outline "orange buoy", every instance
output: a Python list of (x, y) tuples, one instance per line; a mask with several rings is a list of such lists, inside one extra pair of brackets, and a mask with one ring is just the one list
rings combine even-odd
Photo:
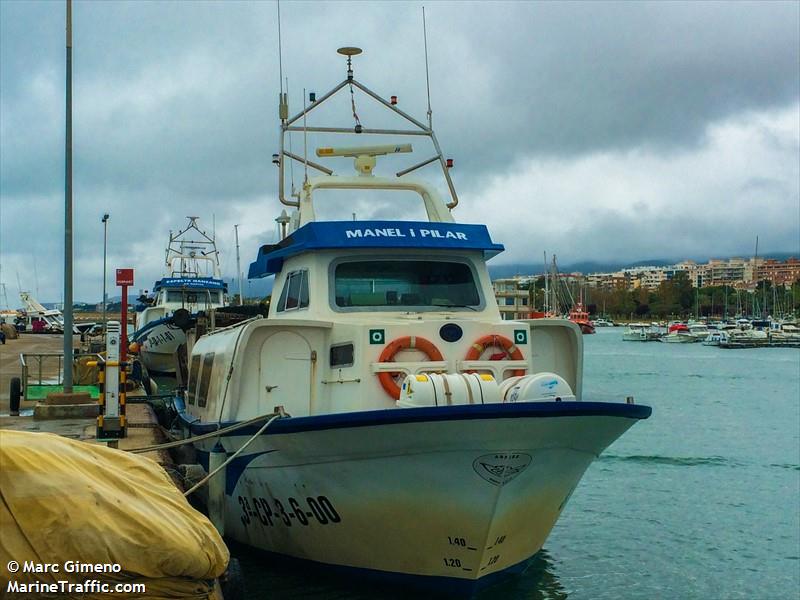
[[(443, 356), (436, 346), (430, 341), (425, 338), (414, 336), (404, 336), (396, 339), (386, 345), (379, 358), (379, 362), (392, 362), (395, 355), (399, 352), (406, 349), (416, 349), (426, 354), (429, 360), (435, 361), (439, 361), (443, 360)], [(400, 388), (394, 379), (396, 372), (382, 372), (377, 375), (383, 388), (390, 396), (396, 400), (400, 398)]]
[[(519, 348), (508, 338), (504, 336), (496, 334), (490, 334), (482, 337), (472, 344), (465, 358), (467, 360), (478, 360), (486, 349), (490, 347), (502, 348), (503, 352), (500, 356), (494, 354), (489, 360), (502, 360), (504, 357), (513, 360), (523, 360), (524, 356)], [(525, 375), (525, 369), (515, 369), (512, 376), (521, 376)]]

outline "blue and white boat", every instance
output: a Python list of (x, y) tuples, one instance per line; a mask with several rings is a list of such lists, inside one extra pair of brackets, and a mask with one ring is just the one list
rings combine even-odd
[(172, 321), (176, 310), (183, 309), (194, 315), (201, 311), (207, 311), (228, 305), (227, 285), (221, 278), (218, 255), (214, 238), (199, 229), (197, 222), (198, 217), (187, 217), (190, 224), (176, 233), (171, 232), (166, 252), (166, 272), (164, 277), (155, 283), (151, 295), (140, 298), (141, 303), (137, 308), (136, 330), (131, 338), (131, 342), (137, 342), (140, 347), (141, 360), (150, 372), (170, 374), (175, 372), (176, 359), (175, 354), (179, 346), (186, 342), (185, 332)]
[[(275, 277), (268, 318), (256, 318), (200, 337), (191, 348), (188, 388), (179, 415), (184, 436), (198, 436), (233, 426), (242, 426), (193, 443), (202, 465), (224, 465), (219, 483), (205, 492), (213, 521), (226, 536), (256, 548), (309, 561), (466, 593), (503, 575), (523, 570), (542, 546), (590, 463), (638, 420), (650, 417), (650, 407), (624, 402), (607, 404), (582, 397), (583, 337), (577, 325), (565, 319), (501, 320), (485, 261), (503, 251), (484, 225), (455, 223), (451, 211), (459, 202), (433, 131), (353, 79), (349, 60), (359, 50), (347, 47), (348, 77), (330, 93), (355, 87), (414, 125), (409, 134), (431, 140), (436, 155), (390, 177), (373, 175), (377, 156), (411, 151), (410, 145), (317, 148), (317, 157), (352, 157), (358, 174), (339, 175), (323, 165), (302, 160), (323, 175), (305, 178), (300, 194), (284, 198), (284, 163), (293, 155), (282, 150), (279, 161), (281, 201), (292, 208), (287, 235), (277, 244), (261, 246), (248, 277)], [(427, 221), (316, 221), (316, 192), (326, 189), (352, 190), (354, 194), (411, 190), (418, 194), (427, 215)], [(439, 162), (451, 195), (447, 204), (432, 185), (406, 174), (431, 162)], [(284, 95), (281, 99), (281, 146), (290, 132), (315, 132), (301, 113), (290, 118)], [(291, 416), (262, 425), (278, 406)], [(325, 128), (326, 133), (353, 133), (353, 129)], [(326, 95), (303, 112), (309, 114), (331, 95)], [(358, 127), (362, 135), (388, 131)]]

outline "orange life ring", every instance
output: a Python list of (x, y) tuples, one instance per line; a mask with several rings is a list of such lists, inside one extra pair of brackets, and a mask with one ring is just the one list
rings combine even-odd
[[(487, 347), (495, 347), (502, 348), (507, 358), (514, 360), (524, 360), (524, 356), (520, 349), (508, 338), (504, 336), (495, 334), (490, 334), (482, 337), (472, 344), (465, 358), (467, 360), (478, 360)], [(525, 375), (525, 369), (515, 369), (512, 376), (521, 376)]]
[[(394, 357), (399, 351), (407, 349), (416, 349), (426, 354), (429, 360), (435, 361), (439, 361), (443, 360), (443, 356), (435, 345), (425, 338), (413, 336), (404, 336), (396, 339), (386, 345), (379, 358), (379, 362), (392, 362)], [(394, 379), (395, 372), (381, 372), (377, 375), (384, 390), (393, 398), (398, 401), (400, 395), (400, 388)]]

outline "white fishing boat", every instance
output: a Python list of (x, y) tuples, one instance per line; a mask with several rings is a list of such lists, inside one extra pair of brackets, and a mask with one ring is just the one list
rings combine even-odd
[[(435, 155), (388, 178), (373, 174), (378, 156), (411, 152), (411, 145), (317, 148), (338, 169), (342, 156), (354, 159), (357, 175), (343, 175), (301, 156), (301, 162), (324, 174), (306, 178), (297, 197), (284, 197), (285, 163), (294, 157), (283, 145), (286, 134), (321, 130), (306, 124), (303, 112), (290, 118), (285, 94), (280, 96), (281, 140), (279, 198), (292, 209), (287, 234), (278, 244), (262, 246), (248, 277), (276, 276), (268, 318), (258, 318), (199, 337), (191, 349), (188, 389), (179, 418), (185, 436), (198, 436), (229, 427), (218, 436), (193, 443), (202, 464), (217, 465), (227, 455), (222, 484), (207, 491), (209, 510), (218, 527), (230, 538), (267, 551), (341, 568), (464, 593), (506, 574), (522, 570), (543, 544), (587, 468), (603, 450), (652, 409), (638, 404), (594, 402), (582, 396), (583, 342), (579, 326), (565, 319), (501, 320), (485, 261), (504, 250), (483, 225), (455, 223), (451, 211), (459, 202), (431, 124), (420, 123), (352, 78), (351, 58), (361, 50), (346, 47), (339, 52), (348, 56), (348, 77), (304, 112), (310, 113), (339, 90), (359, 90), (413, 125), (407, 130), (368, 129), (355, 124), (361, 134), (409, 135), (432, 142)], [(326, 189), (350, 190), (362, 199), (377, 191), (416, 191), (427, 215), (427, 221), (316, 221), (317, 192)], [(451, 195), (446, 204), (433, 185), (406, 174), (429, 163), (439, 163)], [(265, 420), (279, 406), (290, 417)], [(325, 133), (354, 133), (354, 128), (330, 127)]]
[(630, 323), (627, 328), (623, 331), (622, 337), (623, 341), (637, 341), (642, 342), (657, 341), (661, 335), (660, 331), (658, 329), (647, 323)]
[(175, 320), (176, 311), (190, 317), (200, 312), (227, 306), (227, 284), (223, 281), (220, 273), (218, 253), (214, 238), (201, 231), (197, 225), (197, 217), (187, 217), (190, 223), (177, 233), (171, 232), (166, 251), (166, 276), (156, 282), (150, 296), (143, 295), (137, 308), (136, 330), (130, 340), (139, 344), (141, 360), (150, 372), (170, 374), (175, 372), (175, 354), (179, 346), (186, 342), (185, 332)]

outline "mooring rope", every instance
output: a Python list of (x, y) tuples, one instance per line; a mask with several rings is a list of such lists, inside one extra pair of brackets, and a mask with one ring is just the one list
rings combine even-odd
[(252, 436), (233, 454), (224, 462), (215, 469), (209, 473), (200, 481), (184, 493), (184, 496), (187, 497), (195, 491), (204, 485), (219, 472), (227, 466), (231, 462), (242, 452), (258, 437), (268, 428), (271, 423), (282, 416), (281, 413), (276, 413)]
[(214, 438), (236, 430), (241, 429), (269, 418), (271, 423), (276, 416), (288, 416), (283, 411), (278, 411), (272, 413), (260, 416), (213, 431), (205, 434), (171, 442), (129, 450), (126, 451), (136, 454), (164, 450)]

